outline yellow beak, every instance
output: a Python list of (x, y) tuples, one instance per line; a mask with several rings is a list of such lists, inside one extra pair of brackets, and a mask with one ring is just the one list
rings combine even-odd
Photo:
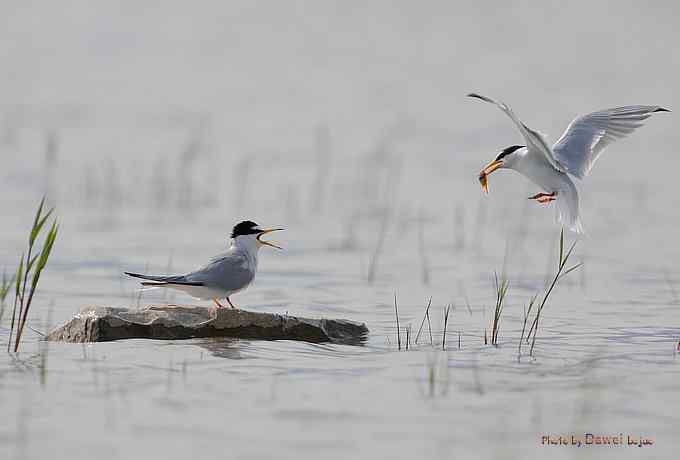
[(484, 192), (488, 194), (488, 176), (497, 169), (501, 167), (503, 163), (503, 160), (494, 160), (485, 167), (480, 173), (478, 178)]
[(279, 228), (273, 228), (271, 229), (264, 229), (256, 238), (261, 244), (270, 246), (279, 249), (283, 249), (283, 248), (271, 242), (267, 241), (261, 240), (261, 237), (264, 235), (272, 232), (284, 230), (285, 229)]

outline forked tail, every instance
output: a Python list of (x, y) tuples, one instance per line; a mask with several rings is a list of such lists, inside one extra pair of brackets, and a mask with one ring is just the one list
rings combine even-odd
[(580, 218), (579, 195), (575, 185), (570, 180), (564, 189), (559, 191), (556, 199), (557, 221), (571, 231), (578, 234), (584, 234), (584, 229)]

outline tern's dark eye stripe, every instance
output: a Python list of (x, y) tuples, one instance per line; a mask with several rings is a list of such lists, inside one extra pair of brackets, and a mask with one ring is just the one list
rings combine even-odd
[(504, 158), (506, 156), (521, 148), (524, 148), (525, 146), (514, 145), (505, 149), (497, 156), (496, 160), (500, 160)]

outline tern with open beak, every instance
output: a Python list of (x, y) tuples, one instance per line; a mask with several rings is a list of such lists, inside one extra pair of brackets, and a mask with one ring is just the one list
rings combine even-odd
[(631, 133), (655, 112), (671, 112), (661, 106), (634, 105), (608, 109), (584, 115), (573, 120), (559, 139), (551, 148), (543, 136), (525, 125), (506, 104), (471, 92), (468, 96), (496, 105), (512, 120), (522, 135), (526, 145), (515, 145), (505, 149), (479, 173), (479, 180), (484, 192), (488, 192), (488, 175), (499, 169), (511, 169), (520, 173), (544, 191), (528, 198), (544, 204), (556, 201), (557, 215), (558, 221), (576, 233), (584, 232), (580, 217), (578, 191), (570, 175), (582, 179), (587, 175), (602, 152), (609, 144)]
[(226, 252), (215, 257), (206, 265), (186, 275), (164, 276), (158, 276), (125, 272), (129, 276), (146, 280), (142, 285), (147, 287), (176, 289), (187, 293), (196, 298), (204, 300), (213, 300), (218, 308), (225, 308), (219, 300), (224, 298), (232, 308), (236, 308), (230, 300), (230, 296), (248, 287), (254, 279), (257, 270), (259, 249), (265, 245), (280, 249), (275, 243), (261, 239), (266, 234), (283, 229), (276, 228), (270, 229), (260, 229), (258, 225), (251, 221), (242, 221), (233, 227), (230, 245)]

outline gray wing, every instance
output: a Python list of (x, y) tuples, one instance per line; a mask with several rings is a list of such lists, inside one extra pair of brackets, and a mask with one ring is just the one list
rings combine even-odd
[(250, 283), (254, 277), (254, 273), (249, 266), (247, 256), (238, 252), (229, 252), (216, 257), (208, 264), (184, 276), (187, 282), (197, 282), (209, 287), (215, 286), (227, 290), (236, 290), (241, 289)]
[(148, 280), (150, 282), (142, 282), (142, 285), (156, 285), (173, 284), (182, 285), (199, 286), (203, 284), (199, 282), (192, 282), (187, 280), (185, 275), (181, 275), (161, 276), (141, 274), (129, 272), (123, 272), (132, 277)]
[(565, 173), (565, 169), (555, 157), (541, 134), (529, 128), (518, 118), (507, 104), (492, 99), (475, 93), (468, 93), (468, 97), (476, 98), (495, 105), (511, 119), (517, 127), (524, 138), (529, 150), (534, 150), (540, 152), (551, 165), (555, 169)]
[(569, 173), (581, 179), (589, 173), (599, 156), (607, 146), (613, 142), (626, 136), (642, 125), (644, 120), (656, 112), (668, 112), (669, 110), (656, 106), (635, 105), (609, 109), (588, 114), (574, 119), (552, 149), (559, 162), (564, 165)]

